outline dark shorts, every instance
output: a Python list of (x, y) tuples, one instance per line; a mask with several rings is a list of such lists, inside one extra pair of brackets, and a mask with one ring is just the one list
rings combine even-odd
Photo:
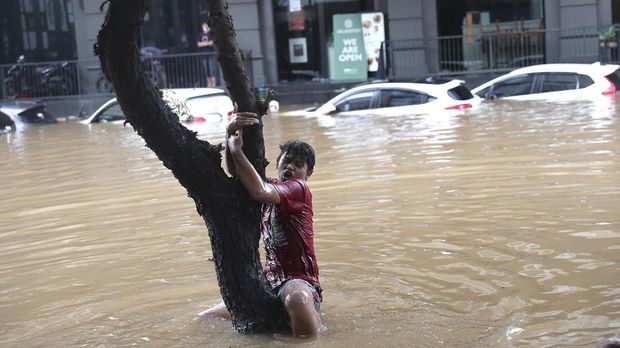
[(206, 73), (208, 77), (216, 77), (218, 73), (218, 68), (219, 68), (217, 60), (215, 54), (208, 54), (210, 55), (206, 55), (203, 59), (203, 65)]
[(315, 309), (320, 313), (321, 298), (318, 292), (314, 286), (306, 280), (300, 279), (290, 279), (278, 287), (277, 291), (277, 295), (281, 300), (283, 304), (285, 299), (284, 297), (286, 289), (292, 285), (297, 284), (302, 285), (307, 288), (307, 290), (311, 292), (313, 296), (314, 304)]

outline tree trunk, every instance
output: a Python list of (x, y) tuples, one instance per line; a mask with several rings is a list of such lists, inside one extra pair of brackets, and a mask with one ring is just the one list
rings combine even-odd
[[(120, 105), (127, 117), (127, 121), (144, 140), (149, 147), (187, 190), (188, 194), (195, 202), (197, 210), (205, 222), (209, 232), (218, 280), (222, 296), (231, 314), (234, 329), (245, 334), (277, 330), (285, 318), (285, 313), (279, 300), (273, 292), (263, 273), (258, 249), (260, 236), (260, 205), (250, 198), (237, 179), (228, 177), (222, 168), (222, 145), (216, 145), (197, 139), (196, 134), (182, 126), (179, 119), (161, 99), (161, 94), (145, 75), (136, 43), (140, 35), (141, 24), (148, 0), (111, 0), (103, 3), (108, 5), (106, 17), (98, 36), (95, 52), (100, 58), (102, 69), (113, 85)], [(236, 43), (232, 19), (227, 12), (227, 6), (224, 0), (207, 1), (210, 11), (210, 20), (213, 27), (220, 60), (228, 89), (242, 111), (253, 111), (261, 115), (266, 108), (256, 97), (245, 73)], [(263, 177), (266, 165), (262, 126), (250, 128), (244, 132), (244, 152)]]

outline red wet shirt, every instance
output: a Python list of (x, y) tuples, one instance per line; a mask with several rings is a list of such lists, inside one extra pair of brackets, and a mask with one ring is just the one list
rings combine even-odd
[(265, 274), (272, 287), (276, 288), (289, 279), (303, 279), (314, 285), (320, 295), (319, 271), (315, 255), (314, 245), (312, 195), (304, 180), (296, 179), (291, 179), (281, 183), (270, 178), (269, 182), (274, 186), (280, 197), (280, 204), (263, 204), (262, 231), (266, 254)]

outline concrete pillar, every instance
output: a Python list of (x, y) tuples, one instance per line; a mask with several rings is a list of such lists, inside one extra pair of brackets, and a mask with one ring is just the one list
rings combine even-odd
[(259, 22), (261, 43), (261, 47), (263, 55), (263, 59), (262, 63), (264, 71), (265, 79), (264, 77), (266, 83), (274, 83), (278, 82), (276, 45), (272, 3), (271, 0), (259, 0)]
[(96, 58), (93, 52), (93, 46), (96, 41), (98, 32), (105, 18), (105, 13), (100, 11), (99, 8), (101, 1), (97, 0), (73, 0), (75, 24), (75, 34), (78, 60), (83, 60), (94, 59)]

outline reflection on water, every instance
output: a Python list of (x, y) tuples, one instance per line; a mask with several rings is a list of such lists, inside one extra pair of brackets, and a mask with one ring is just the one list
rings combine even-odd
[[(387, 117), (290, 117), (282, 115), (266, 118), (267, 157), (275, 159), (277, 144), (291, 137), (307, 140), (317, 148), (317, 167), (309, 183), (314, 194), (316, 242), (325, 299), (322, 309), (327, 330), (317, 339), (301, 340), (308, 345), (335, 346), (569, 346), (588, 346), (620, 329), (620, 127), (615, 104), (603, 101), (594, 103), (494, 103), (464, 114)], [(1, 136), (0, 153), (3, 203), (0, 211), (0, 340), (4, 345), (95, 346), (232, 346), (293, 344), (300, 341), (284, 335), (242, 335), (232, 332), (229, 321), (196, 320), (194, 314), (219, 301), (207, 231), (186, 193), (129, 126), (64, 123)], [(200, 136), (213, 142), (223, 141), (223, 124), (207, 124), (198, 129)]]

